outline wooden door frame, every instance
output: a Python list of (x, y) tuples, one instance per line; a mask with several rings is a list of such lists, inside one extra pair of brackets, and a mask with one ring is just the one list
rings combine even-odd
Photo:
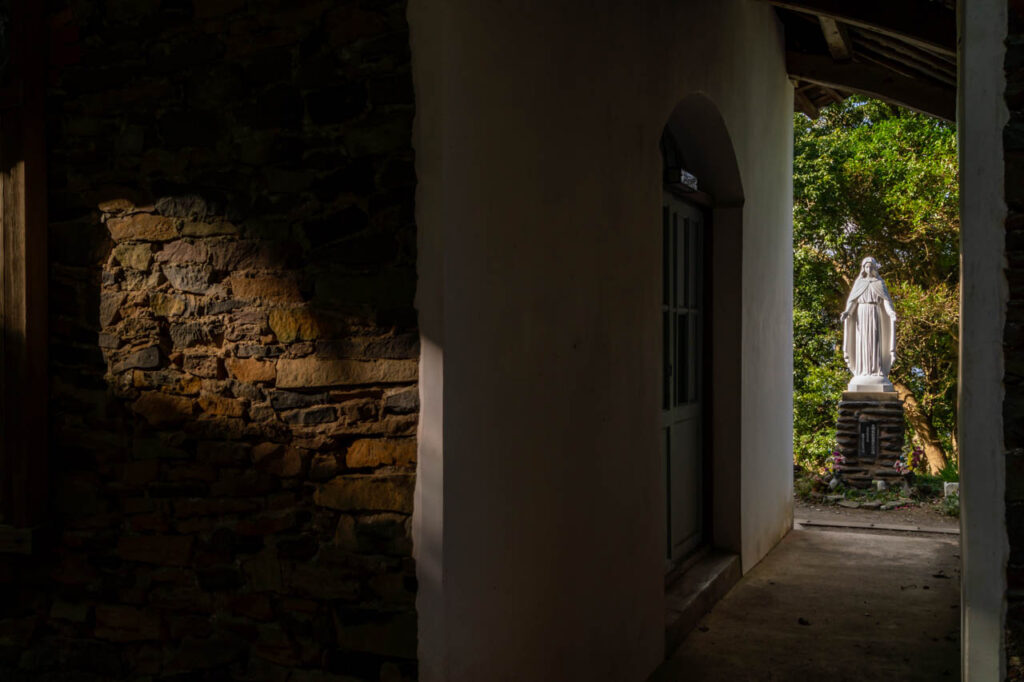
[(32, 552), (32, 531), (42, 523), (47, 505), (48, 418), (47, 331), (47, 224), (44, 107), (47, 66), (47, 36), (44, 3), (33, 0), (12, 0), (10, 59), (0, 86), (0, 322), (2, 329), (0, 336), (0, 552)]

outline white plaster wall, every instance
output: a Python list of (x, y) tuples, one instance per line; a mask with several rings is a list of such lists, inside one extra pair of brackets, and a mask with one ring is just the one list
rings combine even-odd
[(960, 33), (958, 112), (961, 185), (961, 250), (962, 268), (961, 333), (959, 396), (959, 441), (961, 445), (962, 657), (962, 679), (966, 681), (1002, 680), (1006, 676), (1003, 631), (1006, 586), (1005, 569), (1008, 553), (1004, 504), (1005, 470), (1002, 411), (1003, 391), (1003, 364), (1002, 341), (1007, 294), (1004, 272), (1004, 221), (1006, 217), (1002, 133), (1008, 114), (1003, 97), (1005, 82), (1003, 66), (1007, 21), (1005, 0), (965, 0), (959, 3)]
[(744, 187), (742, 367), (742, 559), (748, 569), (782, 537), (791, 522), (791, 91), (784, 70), (781, 32), (769, 5), (748, 0), (557, 3), (539, 0), (482, 4), (473, 0), (411, 0), (409, 10), (417, 104), (414, 144), (417, 152), (420, 279), (418, 301), (424, 338), (420, 459), (414, 533), (419, 575), (420, 663), (423, 680), (643, 680), (662, 659), (664, 630), (663, 573), (664, 510), (658, 432), (660, 389), (660, 173), (659, 136), (677, 100), (698, 90), (716, 103), (731, 133)]

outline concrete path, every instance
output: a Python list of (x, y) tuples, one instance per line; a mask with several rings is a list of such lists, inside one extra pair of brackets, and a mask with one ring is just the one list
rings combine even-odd
[(931, 536), (794, 529), (707, 614), (663, 667), (651, 678), (651, 682), (744, 681), (797, 682), (891, 680), (895, 682), (958, 680), (959, 672), (959, 538), (947, 535)]

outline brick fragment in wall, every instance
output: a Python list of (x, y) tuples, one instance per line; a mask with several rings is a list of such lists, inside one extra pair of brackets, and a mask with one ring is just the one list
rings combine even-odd
[(243, 307), (244, 303), (240, 301), (236, 301), (231, 299), (219, 300), (209, 301), (205, 306), (205, 314), (210, 315), (219, 315), (231, 312)]
[(277, 410), (290, 410), (320, 404), (331, 402), (331, 395), (327, 393), (302, 393), (290, 391), (276, 390), (270, 393), (270, 401), (273, 408)]
[(132, 292), (137, 292), (151, 289), (161, 285), (163, 274), (158, 270), (152, 269), (148, 271), (139, 271), (124, 269), (120, 269), (118, 273), (117, 282), (119, 282), (121, 290)]
[(319, 340), (317, 344), (317, 355), (327, 358), (406, 359), (419, 358), (419, 336), (414, 332), (376, 337), (368, 337), (352, 336), (345, 338), (334, 338)]
[(338, 406), (338, 414), (343, 423), (347, 425), (360, 423), (377, 420), (379, 415), (380, 409), (379, 404), (376, 400), (363, 398), (363, 399), (350, 400), (343, 403)]
[(237, 381), (232, 381), (229, 385), (230, 392), (234, 397), (256, 402), (262, 402), (266, 400), (266, 393), (260, 385), (256, 384)]
[(136, 370), (132, 375), (132, 385), (139, 389), (157, 389), (164, 392), (182, 395), (195, 395), (200, 391), (202, 383), (199, 378), (186, 375), (173, 368), (153, 371), (144, 371)]
[(181, 297), (161, 292), (149, 292), (148, 297), (148, 305), (153, 314), (159, 317), (166, 318), (179, 316), (185, 314), (188, 309), (188, 303)]
[(164, 264), (161, 269), (164, 275), (174, 288), (180, 291), (199, 294), (210, 292), (211, 284), (212, 269), (209, 265), (197, 264)]
[(320, 406), (304, 409), (291, 411), (281, 414), (281, 418), (287, 423), (297, 426), (308, 426), (332, 422), (338, 419), (338, 412), (333, 406)]
[(126, 294), (119, 292), (103, 292), (100, 297), (100, 314), (99, 319), (101, 327), (107, 327), (115, 323), (120, 316), (120, 310), (126, 298)]
[(419, 388), (413, 387), (394, 392), (387, 395), (384, 400), (384, 406), (386, 410), (400, 414), (406, 414), (418, 412), (420, 406), (419, 397)]
[(183, 369), (187, 372), (195, 376), (204, 378), (217, 379), (224, 378), (224, 371), (221, 359), (217, 357), (203, 355), (195, 356), (191, 355), (185, 357), (183, 363)]
[(187, 218), (194, 220), (215, 216), (224, 209), (216, 202), (210, 202), (202, 195), (195, 193), (185, 193), (177, 195), (160, 197), (155, 203), (155, 208), (158, 213), (164, 216)]
[(195, 321), (171, 324), (169, 330), (174, 349), (183, 349), (195, 346), (219, 346), (224, 333), (224, 325), (218, 320)]
[(291, 248), (283, 244), (270, 245), (254, 241), (243, 241), (232, 239), (209, 240), (210, 262), (214, 269), (220, 271), (253, 270), (278, 270), (288, 266), (292, 258)]
[(232, 417), (242, 417), (245, 413), (245, 404), (237, 399), (215, 395), (207, 394), (199, 396), (198, 403), (199, 407), (204, 413), (212, 415)]
[(101, 349), (112, 350), (119, 348), (121, 343), (120, 339), (116, 334), (106, 333), (99, 333), (97, 339), (97, 343)]
[(314, 353), (315, 347), (313, 343), (308, 341), (301, 342), (297, 342), (287, 345), (283, 357), (294, 359), (306, 357)]
[(357, 476), (338, 476), (317, 487), (314, 497), (315, 504), (342, 511), (393, 511), (412, 514), (412, 496), (414, 484), (414, 477), (409, 475)]
[(118, 244), (113, 251), (113, 256), (123, 267), (136, 270), (147, 270), (152, 259), (152, 251), (148, 243), (140, 244)]
[(156, 262), (175, 264), (197, 263), (201, 264), (209, 262), (210, 256), (209, 249), (205, 243), (187, 239), (182, 239), (164, 244), (163, 248), (155, 254)]
[(226, 358), (224, 364), (230, 376), (242, 382), (270, 382), (276, 380), (277, 370), (274, 363), (251, 358)]
[(368, 384), (414, 382), (418, 375), (418, 365), (416, 361), (408, 360), (374, 360), (370, 361), (348, 360), (330, 360), (312, 357), (297, 359), (283, 359), (278, 361), (277, 372), (277, 386), (281, 388), (308, 388)]
[(309, 474), (310, 479), (316, 481), (324, 481), (333, 477), (339, 472), (339, 465), (337, 457), (332, 453), (317, 453), (313, 457), (310, 463)]
[(417, 430), (418, 416), (414, 414), (406, 415), (386, 414), (378, 418), (369, 419), (364, 421), (347, 421), (341, 420), (323, 425), (320, 430), (324, 435), (349, 438), (356, 436), (368, 437), (389, 436), (398, 437), (415, 435)]
[(415, 439), (399, 439), (381, 438), (379, 439), (361, 439), (354, 442), (347, 451), (345, 461), (348, 468), (372, 468), (391, 465), (407, 468), (415, 465), (417, 445)]
[(136, 350), (130, 353), (117, 362), (113, 364), (111, 371), (116, 374), (131, 369), (150, 369), (158, 367), (160, 363), (160, 352), (158, 346), (154, 345), (148, 347)]
[(227, 339), (234, 341), (247, 341), (264, 343), (263, 336), (264, 332), (267, 328), (267, 313), (261, 310), (240, 310), (229, 315), (228, 320), (228, 330)]
[(187, 398), (155, 392), (146, 392), (132, 404), (132, 410), (142, 417), (153, 426), (168, 426), (181, 423), (193, 415), (193, 401)]
[(130, 240), (147, 241), (168, 241), (174, 239), (179, 235), (176, 220), (156, 215), (146, 214), (137, 214), (126, 217), (107, 220), (107, 227), (113, 239), (118, 242)]
[(284, 354), (284, 349), (278, 345), (270, 346), (258, 344), (246, 343), (238, 343), (235, 347), (235, 353), (236, 357), (243, 358), (270, 359), (279, 357)]
[(183, 236), (200, 237), (231, 235), (238, 234), (239, 228), (232, 223), (226, 220), (220, 220), (214, 217), (209, 222), (201, 221), (185, 221), (182, 227), (182, 232)]
[(297, 282), (288, 277), (269, 275), (251, 275), (233, 274), (230, 279), (230, 287), (235, 297), (244, 300), (260, 300), (268, 302), (300, 302), (302, 298)]
[(270, 311), (268, 319), (269, 326), (281, 343), (291, 343), (298, 340), (314, 340), (319, 337), (321, 324), (311, 310), (299, 308), (290, 308), (288, 309), (277, 309)]
[(279, 444), (265, 444), (254, 446), (252, 453), (254, 463), (259, 469), (275, 476), (286, 477), (298, 476), (302, 472), (303, 464), (303, 453), (296, 448)]

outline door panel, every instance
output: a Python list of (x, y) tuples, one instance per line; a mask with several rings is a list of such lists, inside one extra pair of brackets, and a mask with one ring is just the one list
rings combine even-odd
[(673, 557), (682, 558), (701, 543), (703, 522), (702, 513), (703, 500), (701, 494), (703, 473), (699, 454), (700, 448), (700, 419), (686, 419), (675, 424), (671, 427), (670, 442), (675, 445), (670, 449), (669, 472), (669, 486), (672, 493), (672, 509), (670, 521), (671, 535), (671, 549)]
[(702, 436), (702, 354), (703, 312), (702, 308), (703, 268), (702, 256), (705, 219), (702, 210), (667, 192), (663, 204), (663, 359), (664, 367), (662, 432), (667, 518), (666, 556), (670, 567), (704, 542), (704, 452)]

